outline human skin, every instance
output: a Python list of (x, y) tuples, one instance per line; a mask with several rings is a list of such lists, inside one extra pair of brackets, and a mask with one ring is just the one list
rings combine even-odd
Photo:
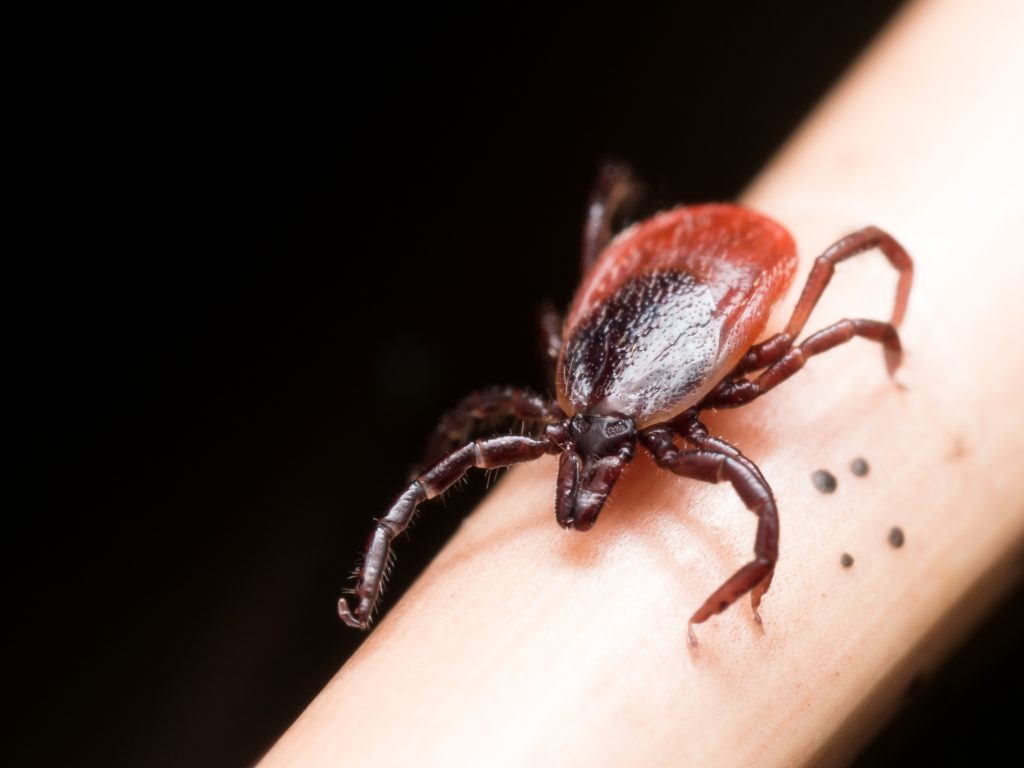
[[(1024, 412), (1018, 404), (1024, 349), (1016, 335), (1024, 325), (1021, 180), (1024, 176), (1024, 53), (1014, 36), (1024, 25), (1024, 6), (1010, 0), (977, 5), (947, 1), (919, 2), (909, 7), (749, 189), (741, 201), (787, 225), (796, 238), (802, 263), (794, 288), (773, 314), (768, 333), (782, 329), (814, 257), (835, 239), (865, 225), (877, 224), (896, 236), (915, 259), (915, 282), (901, 334), (906, 354), (895, 385), (886, 375), (880, 348), (858, 340), (814, 359), (795, 377), (751, 405), (707, 415), (707, 425), (755, 460), (775, 491), (782, 526), (777, 573), (755, 624), (746, 599), (695, 629), (701, 644), (695, 652), (686, 645), (686, 620), (707, 595), (750, 557), (755, 521), (727, 484), (712, 487), (659, 471), (642, 451), (623, 476), (596, 527), (585, 534), (561, 531), (552, 520), (556, 459), (546, 458), (510, 471), (264, 760), (263, 766), (294, 765), (839, 765), (849, 759), (898, 703), (911, 681), (929, 672), (1021, 573), (1024, 557)], [(888, 318), (897, 276), (879, 254), (844, 263), (805, 327), (809, 333), (843, 317)], [(810, 479), (822, 467), (837, 475), (837, 491), (822, 495)], [(870, 464), (867, 476), (855, 477), (848, 464), (862, 455)], [(906, 535), (899, 549), (887, 540), (894, 525)], [(840, 564), (843, 552), (854, 556), (852, 568)]]

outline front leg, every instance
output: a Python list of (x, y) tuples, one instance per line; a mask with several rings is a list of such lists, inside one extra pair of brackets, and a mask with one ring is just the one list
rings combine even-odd
[(505, 386), (477, 391), (464, 398), (458, 405), (442, 417), (429, 442), (424, 456), (423, 465), (428, 466), (439, 459), (456, 446), (466, 442), (483, 421), (494, 418), (511, 417), (528, 422), (554, 423), (565, 417), (559, 406), (545, 397), (528, 389)]
[(776, 505), (771, 489), (756, 468), (731, 445), (729, 452), (707, 448), (685, 451), (680, 451), (675, 444), (673, 430), (667, 427), (656, 427), (641, 433), (640, 437), (658, 465), (682, 476), (713, 483), (729, 481), (742, 501), (759, 518), (754, 548), (754, 559), (740, 569), (707, 598), (704, 603), (691, 617), (688, 624), (688, 635), (691, 646), (697, 646), (697, 640), (692, 627), (725, 610), (744, 594), (750, 592), (755, 619), (760, 623), (758, 609), (762, 596), (770, 583), (778, 556), (779, 521)]
[(545, 301), (540, 306), (538, 312), (538, 335), (539, 345), (547, 376), (546, 380), (552, 383), (555, 379), (558, 359), (562, 346), (562, 329), (563, 319), (550, 301)]
[(469, 443), (450, 453), (417, 477), (395, 501), (385, 516), (379, 519), (367, 546), (354, 593), (358, 601), (354, 612), (345, 597), (339, 598), (338, 611), (341, 619), (352, 628), (367, 629), (384, 580), (392, 540), (406, 529), (418, 505), (441, 494), (464, 475), (471, 467), (496, 468), (529, 461), (560, 450), (553, 441), (522, 436), (504, 436)]
[(743, 454), (732, 444), (721, 438), (711, 436), (707, 428), (694, 411), (688, 411), (675, 419), (671, 424), (672, 429), (694, 448), (716, 452), (723, 453), (741, 462), (767, 486), (767, 483), (756, 464)]
[(607, 163), (602, 168), (592, 191), (582, 234), (581, 265), (581, 274), (586, 275), (610, 241), (614, 235), (613, 228), (614, 221), (623, 215), (629, 215), (640, 201), (643, 195), (643, 186), (634, 179), (631, 169), (625, 164)]

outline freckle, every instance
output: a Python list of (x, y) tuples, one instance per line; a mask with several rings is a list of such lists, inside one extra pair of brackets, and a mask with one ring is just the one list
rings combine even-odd
[(858, 477), (862, 477), (867, 475), (870, 468), (866, 460), (860, 457), (853, 459), (850, 465), (851, 472)]
[(902, 547), (905, 541), (905, 537), (901, 528), (897, 527), (893, 527), (890, 531), (888, 536), (888, 540), (891, 546), (895, 548), (899, 548)]
[(848, 553), (843, 553), (840, 558), (841, 565), (845, 568), (850, 568), (854, 563), (854, 558)]
[(951, 450), (947, 453), (946, 458), (949, 460), (962, 460), (968, 455), (968, 448), (965, 440), (962, 436), (958, 435), (954, 438)]
[(837, 480), (835, 476), (826, 470), (820, 469), (812, 473), (811, 478), (816, 489), (825, 494), (832, 494), (837, 488)]

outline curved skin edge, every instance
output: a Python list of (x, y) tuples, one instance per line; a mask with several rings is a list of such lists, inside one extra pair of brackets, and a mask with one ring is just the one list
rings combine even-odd
[[(524, 764), (612, 766), (845, 764), (918, 675), (930, 676), (941, 657), (1020, 574), (1024, 544), (1024, 419), (1017, 403), (1024, 364), (992, 329), (1024, 325), (1024, 305), (1017, 295), (1024, 278), (1013, 200), (1023, 173), (1024, 104), (1005, 95), (1024, 91), (1024, 53), (1013, 36), (1024, 23), (1024, 6), (1006, 1), (980, 15), (967, 3), (915, 3), (752, 188), (745, 201), (785, 222), (798, 237), (803, 272), (817, 251), (859, 226), (875, 222), (903, 241), (920, 266), (901, 334), (907, 353), (903, 393), (890, 385), (876, 348), (857, 341), (812, 361), (802, 374), (753, 404), (708, 420), (711, 430), (737, 443), (758, 465), (776, 493), (781, 516), (780, 565), (762, 608), (763, 632), (742, 604), (700, 626), (700, 652), (685, 650), (685, 619), (709, 589), (749, 556), (754, 522), (728, 488), (705, 486), (658, 472), (642, 451), (623, 477), (600, 523), (587, 534), (559, 532), (551, 515), (556, 459), (546, 458), (515, 470), (497, 487), (266, 758), (263, 765), (415, 765)], [(892, 270), (867, 256), (845, 266), (808, 322), (808, 333), (850, 314), (883, 320), (891, 305)], [(836, 472), (840, 488), (827, 498), (814, 490), (807, 475), (822, 465)], [(843, 469), (855, 455), (870, 461), (871, 474), (855, 479)], [(885, 541), (893, 524), (907, 535), (899, 551)], [(977, 284), (976, 264), (985, 263), (985, 291), (964, 290)], [(790, 302), (784, 302), (769, 326), (780, 330)], [(856, 557), (850, 570), (837, 562), (844, 550)]]

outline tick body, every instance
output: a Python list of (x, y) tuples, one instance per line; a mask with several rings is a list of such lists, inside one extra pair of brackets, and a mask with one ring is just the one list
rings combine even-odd
[[(785, 330), (759, 343), (774, 304), (789, 290), (798, 264), (793, 239), (781, 225), (747, 208), (726, 204), (679, 207), (644, 220), (611, 238), (612, 222), (635, 202), (640, 190), (625, 167), (612, 164), (602, 171), (592, 196), (583, 235), (583, 279), (563, 323), (549, 309), (542, 318), (544, 348), (554, 375), (555, 399), (515, 387), (496, 388), (472, 394), (442, 419), (427, 451), (424, 471), (398, 496), (371, 535), (354, 592), (355, 608), (343, 596), (338, 605), (340, 617), (350, 626), (368, 628), (380, 592), (392, 540), (406, 528), (418, 504), (444, 492), (471, 468), (503, 467), (552, 454), (559, 455), (555, 505), (556, 520), (565, 528), (584, 532), (594, 525), (621, 473), (642, 446), (660, 467), (697, 481), (730, 483), (745, 506), (758, 517), (753, 559), (717, 588), (689, 619), (689, 640), (696, 645), (693, 628), (749, 593), (756, 619), (761, 599), (771, 582), (778, 555), (779, 523), (774, 494), (757, 466), (726, 440), (711, 436), (699, 418), (703, 409), (739, 407), (764, 394), (801, 369), (811, 357), (858, 336), (881, 344), (890, 375), (900, 363), (901, 347), (896, 328), (904, 315), (912, 280), (912, 260), (891, 236), (872, 226), (839, 240), (817, 259)], [(844, 319), (797, 342), (806, 320), (830, 280), (835, 263), (877, 247), (900, 274), (891, 320)], [(544, 426), (542, 432), (470, 439), (482, 421), (504, 416)]]

